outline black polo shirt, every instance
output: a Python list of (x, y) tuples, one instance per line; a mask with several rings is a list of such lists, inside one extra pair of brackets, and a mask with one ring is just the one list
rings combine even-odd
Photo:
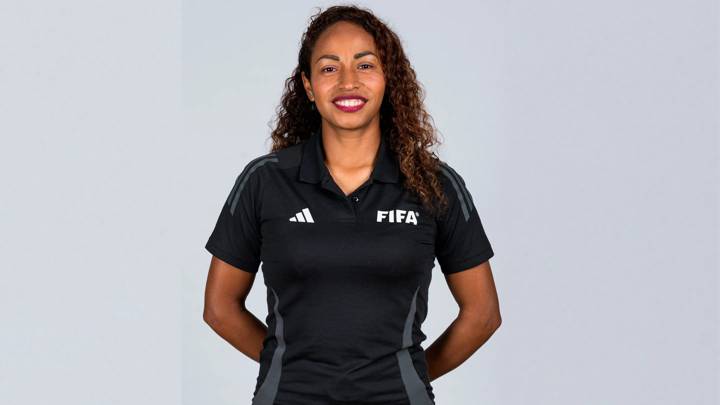
[(257, 272), (261, 261), (267, 291), (268, 333), (264, 340), (252, 405), (304, 405), (344, 404), (425, 405), (434, 404), (434, 394), (428, 378), (424, 349), (420, 344), (427, 338), (420, 328), (428, 309), (428, 290), (436, 256), (444, 274), (462, 271), (487, 261), (494, 254), (463, 178), (443, 161), (440, 180), (451, 205), (444, 215), (432, 216), (424, 210), (419, 199), (404, 189), (396, 155), (390, 149), (383, 133), (375, 165), (370, 178), (347, 197), (334, 182), (325, 164), (321, 133), (317, 130), (302, 143), (257, 157), (246, 164), (229, 194), (206, 246), (214, 256), (244, 271)]

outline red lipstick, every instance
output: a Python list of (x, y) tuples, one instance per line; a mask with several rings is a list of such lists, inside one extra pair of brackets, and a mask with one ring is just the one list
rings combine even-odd
[(367, 100), (367, 99), (359, 95), (341, 95), (343, 96), (334, 97), (332, 101), (335, 106), (342, 111), (347, 112), (355, 112), (363, 108)]

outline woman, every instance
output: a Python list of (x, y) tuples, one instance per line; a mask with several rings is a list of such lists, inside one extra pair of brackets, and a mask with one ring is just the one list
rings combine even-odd
[[(236, 348), (260, 363), (252, 404), (259, 405), (282, 404), (435, 404), (430, 382), (458, 366), (477, 350), (500, 325), (498, 302), (488, 259), (494, 254), (462, 177), (427, 149), (437, 141), (422, 103), (422, 92), (396, 34), (366, 9), (338, 5), (314, 16), (302, 40), (297, 69), (287, 82), (271, 151), (248, 162), (234, 184), (205, 248), (213, 254), (207, 282), (204, 319), (213, 329)], [(420, 327), (427, 313), (428, 289), (435, 257), (460, 308), (458, 317), (426, 351), (420, 345), (426, 338)], [(267, 327), (243, 306), (261, 261), (267, 292)]]

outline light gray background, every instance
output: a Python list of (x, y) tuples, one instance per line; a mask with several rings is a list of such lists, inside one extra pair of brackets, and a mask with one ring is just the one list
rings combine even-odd
[[(471, 404), (719, 404), (718, 300), (718, 4), (712, 1), (556, 1), (410, 2), (365, 2), (398, 33), (427, 93), (426, 103), (445, 142), (438, 152), (464, 176), (497, 255), (491, 261), (500, 298), (503, 325), (475, 355), (457, 369), (433, 382), (438, 405)], [(202, 320), (202, 296), (210, 255), (202, 249), (233, 181), (246, 162), (269, 150), (269, 126), (285, 80), (295, 65), (299, 40), (314, 6), (332, 3), (298, 2), (270, 3), (217, 1), (27, 2), (12, 0), (0, 5), (0, 174), (3, 188), (0, 204), (0, 312), (3, 321), (0, 364), (0, 404), (248, 404), (259, 366), (218, 337)], [(430, 291), (430, 312), (423, 326), (429, 345), (455, 317), (457, 309), (437, 265)], [(266, 314), (263, 277), (259, 272), (247, 306), (262, 320)]]

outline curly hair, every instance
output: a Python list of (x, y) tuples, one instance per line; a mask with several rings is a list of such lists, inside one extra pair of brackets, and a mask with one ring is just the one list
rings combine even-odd
[(430, 148), (441, 143), (437, 138), (431, 117), (424, 107), (424, 92), (402, 47), (399, 37), (369, 10), (353, 5), (342, 5), (330, 7), (312, 16), (309, 25), (302, 36), (297, 66), (286, 82), (280, 105), (276, 110), (277, 115), (275, 127), (271, 134), (274, 152), (305, 141), (313, 131), (321, 126), (321, 117), (304, 92), (301, 71), (310, 79), (310, 57), (317, 40), (323, 31), (336, 22), (343, 21), (354, 23), (366, 30), (374, 39), (385, 74), (386, 87), (380, 110), (380, 130), (387, 135), (388, 145), (397, 156), (405, 188), (418, 197), (423, 207), (434, 213), (447, 208), (448, 202), (443, 190), (439, 175), (440, 159)]

